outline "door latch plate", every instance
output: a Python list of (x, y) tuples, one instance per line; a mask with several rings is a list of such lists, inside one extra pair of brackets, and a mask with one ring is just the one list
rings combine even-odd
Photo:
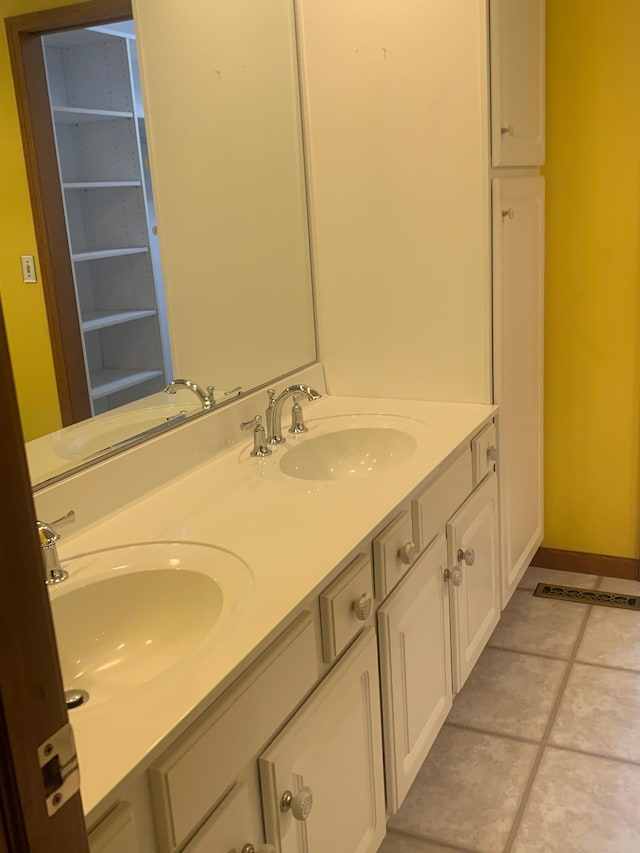
[(72, 727), (67, 723), (38, 747), (38, 760), (42, 775), (47, 812), (51, 818), (70, 798), (80, 790), (80, 780), (79, 769)]

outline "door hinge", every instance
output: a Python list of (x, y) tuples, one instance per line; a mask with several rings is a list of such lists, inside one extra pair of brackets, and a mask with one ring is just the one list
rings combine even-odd
[(80, 776), (72, 727), (67, 723), (38, 747), (38, 759), (43, 781), (48, 816), (52, 816), (75, 794), (80, 791)]

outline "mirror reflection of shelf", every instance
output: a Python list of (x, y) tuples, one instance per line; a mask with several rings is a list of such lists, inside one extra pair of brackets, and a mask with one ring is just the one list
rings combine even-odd
[(54, 120), (56, 124), (70, 124), (75, 125), (103, 121), (119, 119), (133, 119), (134, 115), (133, 112), (128, 111), (95, 109), (78, 107), (58, 106), (52, 106), (52, 112)]
[(114, 257), (138, 254), (149, 253), (149, 247), (143, 246), (141, 247), (123, 248), (119, 248), (100, 250), (76, 253), (72, 254), (73, 263), (91, 261)]
[(48, 36), (43, 39), (46, 66), (64, 206), (88, 388), (94, 415), (161, 390), (171, 373), (168, 337), (156, 245), (151, 236), (153, 199), (142, 157), (147, 157), (141, 114), (134, 33), (99, 31), (88, 29)]
[(134, 188), (142, 186), (142, 182), (138, 180), (132, 181), (96, 181), (74, 182), (64, 182), (62, 185), (65, 190), (86, 190), (108, 188)]
[(134, 370), (107, 368), (102, 368), (91, 373), (91, 395), (94, 400), (102, 398), (162, 376), (162, 370)]
[(158, 312), (154, 309), (146, 310), (129, 310), (117, 312), (101, 311), (91, 311), (83, 315), (81, 322), (82, 330), (85, 332), (94, 331), (111, 326), (130, 322), (148, 317), (156, 316)]

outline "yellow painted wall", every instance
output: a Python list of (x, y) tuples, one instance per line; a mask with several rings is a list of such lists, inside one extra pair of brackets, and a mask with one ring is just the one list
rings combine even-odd
[[(3, 24), (0, 36), (0, 182), (2, 189), (0, 195), (0, 299), (8, 328), (9, 342), (25, 438), (29, 440), (61, 427), (60, 414), (41, 281), (36, 284), (23, 284), (20, 263), (20, 254), (37, 255), (36, 244), (5, 29)], [(0, 18), (66, 4), (64, 0), (0, 0)], [(39, 265), (36, 258), (37, 271), (40, 279)]]
[(639, 557), (640, 495), (640, 252), (640, 4), (634, 0), (563, 0), (547, 3), (547, 193), (545, 480), (546, 546), (629, 557)]

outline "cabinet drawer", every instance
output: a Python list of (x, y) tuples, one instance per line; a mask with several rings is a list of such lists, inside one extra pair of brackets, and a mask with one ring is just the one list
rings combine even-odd
[(371, 562), (368, 556), (360, 554), (320, 596), (320, 610), (322, 633), (323, 659), (328, 663), (333, 661), (364, 626), (367, 622), (372, 610), (373, 587)]
[(133, 814), (130, 804), (121, 802), (99, 822), (88, 834), (89, 847), (90, 853), (138, 853), (138, 846)]
[(318, 677), (314, 621), (309, 613), (303, 613), (220, 698), (203, 717), (184, 733), (149, 771), (150, 783), (160, 851), (168, 853), (180, 845), (219, 800), (238, 773), (259, 751), (314, 685)]
[(407, 572), (419, 552), (414, 543), (412, 516), (409, 511), (403, 511), (373, 540), (373, 551), (376, 599), (381, 600), (386, 597)]
[(484, 429), (473, 438), (471, 444), (472, 449), (473, 475), (473, 483), (474, 487), (480, 483), (484, 478), (495, 469), (495, 464), (498, 454), (496, 428), (494, 423), (487, 425)]
[(466, 499), (473, 489), (472, 468), (472, 455), (470, 449), (465, 449), (412, 503), (413, 523), (417, 545), (420, 552), (431, 542), (450, 517)]

